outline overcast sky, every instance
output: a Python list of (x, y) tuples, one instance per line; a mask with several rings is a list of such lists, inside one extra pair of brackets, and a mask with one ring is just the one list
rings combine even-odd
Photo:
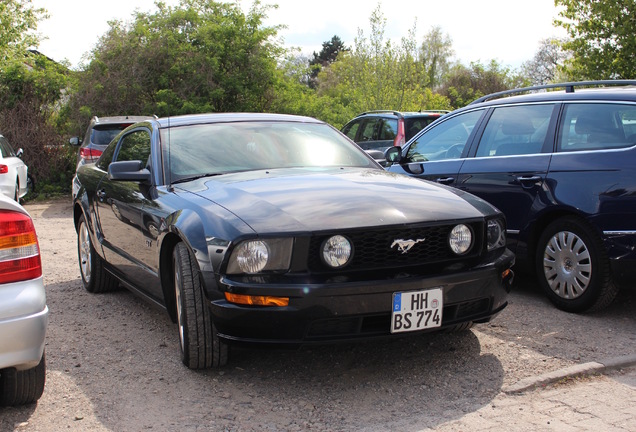
[[(553, 19), (558, 17), (553, 0), (403, 0), (399, 1), (379, 0), (322, 0), (309, 2), (301, 0), (262, 0), (262, 4), (279, 4), (279, 9), (270, 11), (267, 25), (285, 24), (288, 28), (280, 32), (286, 46), (298, 47), (307, 55), (320, 51), (323, 43), (337, 34), (347, 46), (352, 46), (360, 28), (367, 37), (370, 32), (369, 17), (379, 3), (387, 22), (385, 36), (397, 42), (416, 24), (418, 45), (433, 26), (439, 26), (452, 40), (456, 59), (467, 65), (473, 61), (486, 63), (493, 59), (505, 66), (517, 68), (525, 61), (532, 59), (543, 39), (564, 35), (564, 30), (553, 26)], [(47, 39), (40, 44), (39, 51), (56, 61), (68, 59), (74, 69), (79, 67), (83, 55), (89, 52), (108, 29), (108, 21), (115, 19), (130, 21), (135, 10), (150, 11), (155, 9), (154, 0), (33, 0), (33, 6), (47, 8), (50, 18), (38, 24), (38, 32)], [(240, 4), (247, 11), (253, 2), (242, 0)], [(176, 5), (179, 0), (164, 0), (165, 4)]]

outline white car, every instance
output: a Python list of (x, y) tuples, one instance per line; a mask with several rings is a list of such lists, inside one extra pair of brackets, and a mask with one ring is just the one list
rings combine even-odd
[(46, 329), (48, 325), (49, 315), (43, 281), (41, 261), (38, 241), (32, 219), (23, 207), (9, 198), (0, 194), (0, 406), (12, 406), (33, 403), (39, 399), (44, 389), (46, 371), (44, 349)]
[(27, 194), (27, 167), (21, 159), (22, 149), (14, 151), (8, 141), (4, 136), (0, 135), (0, 193), (17, 201)]

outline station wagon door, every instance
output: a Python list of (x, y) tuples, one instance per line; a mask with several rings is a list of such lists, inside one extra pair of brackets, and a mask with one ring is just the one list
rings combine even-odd
[(554, 140), (554, 127), (558, 104), (548, 103), (542, 104), (503, 106), (492, 109), (483, 132), (473, 147), (461, 168), (456, 187), (474, 194), (486, 200), (498, 208), (507, 216), (508, 246), (515, 251), (525, 243), (524, 229), (531, 220), (531, 215), (537, 213), (537, 205), (551, 199), (545, 187), (545, 180), (551, 159)]

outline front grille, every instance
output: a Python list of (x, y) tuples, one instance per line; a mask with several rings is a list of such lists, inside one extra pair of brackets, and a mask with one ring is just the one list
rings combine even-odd
[[(483, 225), (479, 222), (467, 223), (472, 228), (475, 239), (473, 248), (465, 255), (459, 257), (452, 252), (448, 245), (448, 237), (455, 224), (411, 227), (390, 229), (341, 232), (313, 236), (310, 241), (308, 261), (309, 270), (314, 273), (327, 272), (332, 270), (322, 262), (320, 250), (322, 244), (326, 239), (335, 234), (343, 235), (349, 238), (354, 248), (354, 256), (352, 261), (345, 270), (351, 271), (402, 267), (454, 261), (470, 258), (479, 255), (482, 243), (483, 233)], [(405, 254), (401, 252), (395, 240), (412, 240), (416, 242)]]

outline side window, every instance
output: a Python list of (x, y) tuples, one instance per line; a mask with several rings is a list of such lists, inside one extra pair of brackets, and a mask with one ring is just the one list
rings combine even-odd
[(377, 131), (376, 133), (378, 123), (382, 119), (372, 118), (365, 121), (362, 126), (362, 132), (360, 136), (360, 142), (375, 140), (377, 139)]
[(0, 150), (2, 154), (3, 157), (14, 157), (17, 155), (16, 154), (11, 146), (4, 136), (0, 136)]
[(472, 131), (484, 112), (484, 110), (476, 110), (457, 115), (442, 121), (414, 140), (408, 148), (407, 159), (412, 162), (429, 161), (459, 158), (468, 140)]
[(562, 152), (586, 150), (595, 150), (621, 148), (628, 147), (636, 144), (636, 105), (618, 104), (604, 104), (600, 103), (594, 104), (573, 104), (566, 105), (559, 135), (558, 151)]
[(353, 122), (349, 123), (343, 131), (343, 133), (347, 136), (352, 140), (355, 141), (356, 134), (358, 130), (360, 125), (360, 121), (355, 121), (357, 122)]
[(151, 145), (150, 136), (148, 132), (144, 130), (137, 130), (126, 135), (122, 138), (116, 158), (116, 161), (128, 161), (139, 160), (147, 164), (150, 155)]
[(396, 119), (384, 119), (381, 124), (379, 133), (378, 140), (394, 140), (397, 134), (398, 120)]
[(520, 155), (541, 153), (546, 138), (551, 117), (555, 104), (539, 104), (541, 105), (509, 106), (496, 108), (490, 118), (477, 148), (476, 157), (501, 156)]

